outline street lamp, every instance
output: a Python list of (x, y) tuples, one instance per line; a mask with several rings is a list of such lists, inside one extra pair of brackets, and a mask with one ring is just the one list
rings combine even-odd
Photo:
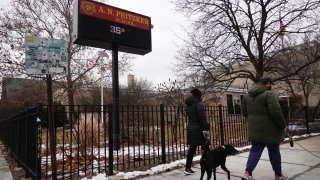
[(104, 108), (103, 107), (104, 103), (103, 96), (103, 79), (105, 71), (104, 61), (103, 57), (106, 57), (107, 59), (109, 58), (108, 54), (104, 51), (99, 51), (99, 56), (100, 70), (100, 74), (101, 76), (100, 81), (101, 85), (100, 83), (101, 87), (101, 119), (103, 119), (103, 112)]

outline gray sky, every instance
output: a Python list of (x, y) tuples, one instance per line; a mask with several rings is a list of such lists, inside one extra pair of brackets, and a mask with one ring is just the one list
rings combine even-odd
[(178, 33), (181, 28), (180, 25), (184, 23), (184, 20), (180, 14), (175, 13), (173, 9), (173, 5), (169, 1), (171, 0), (108, 0), (104, 1), (111, 5), (151, 17), (151, 23), (155, 26), (152, 30), (152, 52), (149, 53), (143, 56), (137, 56), (137, 59), (134, 60), (134, 65), (132, 73), (138, 78), (142, 77), (152, 81), (155, 85), (161, 82), (168, 81), (169, 78), (173, 79), (172, 67), (175, 60), (174, 58), (177, 49), (176, 45), (178, 37), (173, 33)]
[[(134, 66), (130, 73), (134, 75), (138, 79), (142, 78), (147, 79), (152, 82), (156, 85), (162, 82), (167, 82), (169, 78), (174, 79), (174, 76), (172, 70), (173, 64), (175, 60), (174, 57), (176, 54), (178, 39), (175, 34), (181, 35), (179, 33), (181, 29), (181, 24), (186, 23), (184, 19), (181, 15), (176, 13), (173, 9), (173, 5), (169, 1), (171, 0), (104, 0), (104, 2), (113, 6), (117, 7), (151, 17), (151, 22), (154, 27), (152, 30), (152, 52), (149, 53), (143, 56), (137, 55), (135, 60), (133, 62)], [(126, 79), (127, 75), (120, 78), (120, 83), (126, 83)], [(10, 2), (10, 0), (1, 0), (0, 5)]]

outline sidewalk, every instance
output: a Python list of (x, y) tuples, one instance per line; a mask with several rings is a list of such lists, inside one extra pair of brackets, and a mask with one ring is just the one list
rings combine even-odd
[[(320, 136), (316, 136), (310, 138), (298, 141), (294, 145), (294, 147), (290, 147), (288, 143), (284, 144), (280, 146), (281, 149), (283, 173), (287, 175), (290, 180), (318, 180), (320, 176)], [(171, 180), (178, 179), (189, 180), (200, 179), (200, 168), (199, 164), (193, 165), (193, 170), (197, 172), (193, 175), (185, 175), (182, 168), (177, 169), (167, 172), (156, 175), (144, 177), (138, 179), (149, 180), (158, 180), (167, 179)], [(249, 152), (245, 152), (234, 156), (229, 156), (227, 159), (226, 167), (230, 170), (231, 174), (231, 179), (236, 179), (240, 180), (244, 172), (245, 166)], [(274, 178), (273, 170), (269, 161), (267, 150), (265, 149), (261, 158), (253, 174), (254, 180), (273, 180)], [(227, 176), (225, 172), (219, 167), (217, 170), (217, 179), (222, 180), (227, 180)], [(205, 173), (204, 179), (207, 179)], [(310, 154), (308, 151), (309, 151), (315, 155)], [(299, 143), (302, 147), (298, 146)]]
[[(13, 178), (10, 170), (5, 158), (4, 157), (2, 153), (1, 149), (0, 150), (0, 180), (13, 180)], [(1, 141), (0, 142), (0, 149), (1, 147), (2, 149), (3, 145)]]
[[(288, 175), (290, 180), (318, 180), (320, 176), (320, 136), (313, 137), (295, 142), (294, 147), (290, 147), (288, 143), (281, 145), (282, 162), (283, 170), (284, 174)], [(197, 172), (193, 175), (184, 175), (182, 167), (174, 170), (158, 174), (140, 178), (137, 179), (148, 180), (160, 180), (164, 179), (173, 180), (178, 179), (189, 180), (200, 179), (200, 167), (198, 163), (193, 166), (193, 170)], [(248, 155), (248, 152), (244, 152), (239, 154), (235, 156), (229, 156), (227, 159), (226, 167), (230, 170), (231, 174), (231, 179), (236, 179), (240, 180), (240, 178), (243, 174)], [(273, 180), (274, 176), (273, 171), (271, 167), (266, 148), (258, 164), (256, 169), (253, 174), (255, 180)], [(13, 180), (13, 178), (7, 163), (0, 150), (0, 180)], [(227, 180), (227, 176), (225, 172), (219, 167), (217, 169), (217, 180)], [(1, 143), (0, 141), (0, 147), (3, 147)], [(204, 179), (207, 179), (205, 174)], [(301, 145), (302, 147), (298, 146)]]

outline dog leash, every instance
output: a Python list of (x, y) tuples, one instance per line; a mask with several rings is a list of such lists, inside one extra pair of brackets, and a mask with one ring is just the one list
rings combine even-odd
[[(300, 144), (296, 142), (294, 143), (296, 144), (309, 153), (314, 156), (320, 159), (320, 156), (317, 155), (313, 153), (305, 148)], [(294, 145), (293, 139), (289, 134), (288, 132), (285, 132), (285, 134), (289, 139), (290, 146), (293, 147)]]

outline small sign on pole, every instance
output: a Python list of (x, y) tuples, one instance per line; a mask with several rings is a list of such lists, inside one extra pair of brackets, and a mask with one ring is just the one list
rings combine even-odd
[(56, 153), (56, 142), (55, 127), (53, 109), (52, 86), (52, 75), (67, 75), (68, 64), (67, 57), (67, 48), (66, 41), (61, 39), (54, 39), (30, 36), (25, 38), (25, 57), (26, 73), (32, 75), (46, 75), (47, 81), (47, 90), (48, 112), (48, 117), (50, 137), (51, 163), (52, 174), (51, 179), (56, 180), (57, 178)]
[(38, 37), (25, 37), (25, 60), (26, 70), (27, 74), (36, 75), (67, 75), (67, 69), (68, 64), (67, 57), (67, 51), (66, 41), (61, 39), (53, 39)]

